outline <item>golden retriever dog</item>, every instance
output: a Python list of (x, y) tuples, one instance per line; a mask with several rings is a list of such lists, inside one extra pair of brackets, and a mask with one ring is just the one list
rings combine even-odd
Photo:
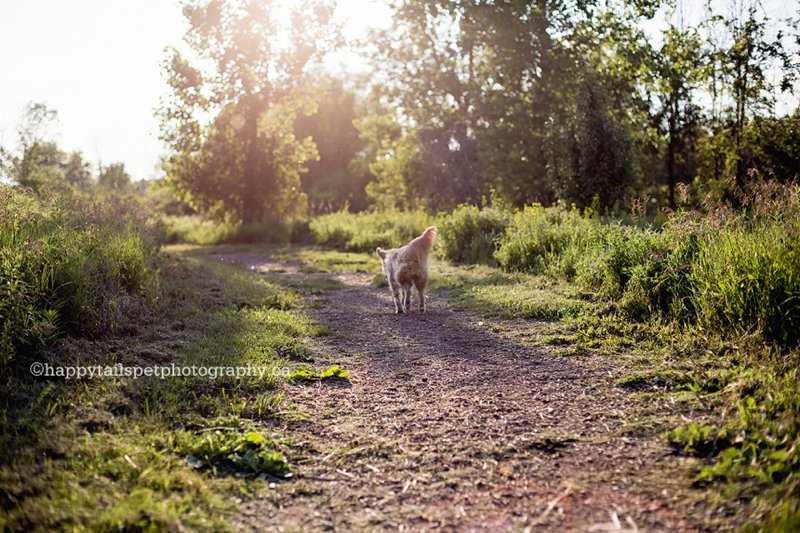
[(396, 308), (396, 313), (404, 313), (411, 310), (411, 286), (415, 286), (419, 295), (419, 312), (425, 312), (426, 308), (424, 290), (428, 281), (428, 259), (436, 238), (437, 232), (436, 227), (429, 227), (422, 234), (403, 247), (387, 250), (378, 247), (376, 251), (381, 260), (383, 270), (387, 278)]

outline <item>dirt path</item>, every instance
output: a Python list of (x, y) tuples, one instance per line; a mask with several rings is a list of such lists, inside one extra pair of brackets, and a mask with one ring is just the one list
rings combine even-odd
[(313, 276), (338, 280), (344, 287), (308, 298), (307, 313), (330, 326), (335, 334), (314, 340), (315, 367), (338, 364), (351, 372), (349, 383), (290, 386), (295, 409), (309, 417), (286, 422), (283, 432), (295, 441), (288, 458), (299, 471), (295, 480), (273, 485), (267, 493), (242, 505), (237, 526), (252, 531), (370, 531), (379, 530), (534, 531), (680, 531), (710, 528), (720, 511), (702, 503), (700, 491), (687, 489), (688, 460), (672, 455), (661, 437), (619, 431), (625, 422), (635, 418), (643, 405), (615, 384), (609, 361), (601, 357), (557, 356), (547, 347), (532, 347), (517, 340), (530, 322), (490, 319), (450, 308), (445, 299), (433, 293), (428, 312), (395, 316), (388, 291), (371, 286), (367, 274), (300, 274), (290, 265), (272, 263), (264, 256), (220, 256), (257, 271), (281, 268), (284, 277)]

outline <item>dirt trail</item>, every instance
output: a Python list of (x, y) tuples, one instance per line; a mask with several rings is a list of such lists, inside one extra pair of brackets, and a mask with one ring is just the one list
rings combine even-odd
[(712, 518), (720, 512), (703, 503), (699, 491), (687, 489), (688, 460), (671, 454), (660, 437), (619, 431), (643, 407), (628, 393), (615, 386), (609, 361), (601, 357), (555, 356), (549, 348), (527, 346), (502, 332), (525, 330), (525, 321), (489, 319), (450, 308), (445, 299), (433, 293), (427, 313), (394, 314), (389, 291), (373, 287), (367, 274), (299, 274), (291, 265), (277, 264), (262, 256), (220, 256), (222, 260), (239, 262), (253, 271), (281, 268), (285, 277), (311, 276), (339, 280), (343, 288), (308, 297), (307, 313), (330, 326), (335, 334), (314, 340), (315, 367), (338, 364), (351, 372), (349, 382), (290, 387), (296, 410), (309, 418), (287, 421), (282, 431), (295, 441), (288, 458), (297, 468), (296, 480), (276, 484), (260, 497), (242, 504), (236, 526), (252, 531), (375, 531), (379, 530), (532, 531), (689, 531), (710, 528)]

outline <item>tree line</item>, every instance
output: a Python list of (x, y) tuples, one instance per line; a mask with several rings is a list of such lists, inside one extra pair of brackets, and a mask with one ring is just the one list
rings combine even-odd
[[(726, 0), (707, 4), (702, 17), (688, 21), (679, 16), (680, 7), (668, 0), (458, 0), (395, 0), (391, 25), (359, 43), (346, 43), (333, 17), (335, 4), (327, 0), (273, 3), (244, 0), (188, 0), (183, 9), (189, 27), (182, 47), (170, 49), (161, 67), (170, 91), (156, 111), (166, 152), (163, 161), (165, 180), (181, 199), (206, 217), (258, 222), (347, 209), (406, 209), (447, 210), (463, 203), (480, 203), (490, 196), (516, 206), (562, 200), (578, 205), (625, 210), (634, 198), (649, 198), (648, 206), (673, 208), (680, 202), (699, 204), (707, 196), (735, 201), (737, 191), (754, 179), (796, 180), (800, 162), (800, 109), (782, 116), (775, 113), (777, 98), (795, 91), (800, 41), (797, 19), (771, 20), (756, 0)], [(21, 184), (34, 185), (60, 178), (81, 187), (91, 182), (89, 168), (80, 153), (66, 154), (37, 134), (50, 119), (46, 106), (31, 105), (20, 129), (20, 154), (2, 153), (5, 172)], [(326, 58), (344, 46), (357, 46), (372, 67), (369, 75), (355, 79), (332, 76), (324, 66)], [(99, 173), (98, 182), (124, 183), (124, 168), (112, 165)], [(670, 21), (655, 32), (643, 29), (656, 18)]]
[(135, 190), (130, 174), (126, 171), (124, 163), (118, 162), (107, 165), (99, 164), (96, 173), (81, 151), (64, 152), (53, 139), (50, 131), (57, 118), (57, 111), (40, 102), (31, 102), (23, 108), (17, 131), (17, 151), (0, 146), (0, 176), (4, 176), (19, 185), (40, 192), (50, 186), (61, 186), (65, 184), (83, 190), (98, 189), (111, 192), (131, 192)]

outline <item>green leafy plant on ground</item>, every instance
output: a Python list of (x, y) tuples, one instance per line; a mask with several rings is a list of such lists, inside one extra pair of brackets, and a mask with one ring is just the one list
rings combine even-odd
[(296, 369), (289, 376), (290, 380), (293, 380), (301, 382), (318, 381), (329, 379), (347, 379), (350, 373), (349, 371), (345, 370), (338, 366), (332, 366), (321, 372), (318, 372), (308, 366), (302, 365), (298, 365)]
[(321, 372), (318, 372), (312, 368), (305, 365), (298, 365), (289, 376), (289, 380), (300, 381), (323, 381), (327, 379), (346, 379), (350, 374), (350, 370), (344, 370), (339, 366), (332, 366), (327, 368)]
[(175, 434), (175, 452), (185, 457), (191, 466), (198, 469), (210, 468), (217, 475), (222, 474), (253, 475), (266, 474), (277, 477), (285, 478), (291, 476), (292, 470), (285, 458), (277, 447), (278, 443), (273, 439), (265, 437), (259, 432), (253, 431), (243, 433), (221, 429), (211, 429), (213, 430), (197, 433), (182, 431)]
[(443, 257), (457, 263), (482, 263), (492, 265), (496, 264), (495, 255), (498, 241), (504, 233), (509, 222), (509, 213), (504, 209), (487, 206), (480, 208), (476, 206), (466, 205), (457, 207), (452, 213), (445, 215), (440, 215), (437, 221), (437, 226), (442, 242), (440, 249)]

